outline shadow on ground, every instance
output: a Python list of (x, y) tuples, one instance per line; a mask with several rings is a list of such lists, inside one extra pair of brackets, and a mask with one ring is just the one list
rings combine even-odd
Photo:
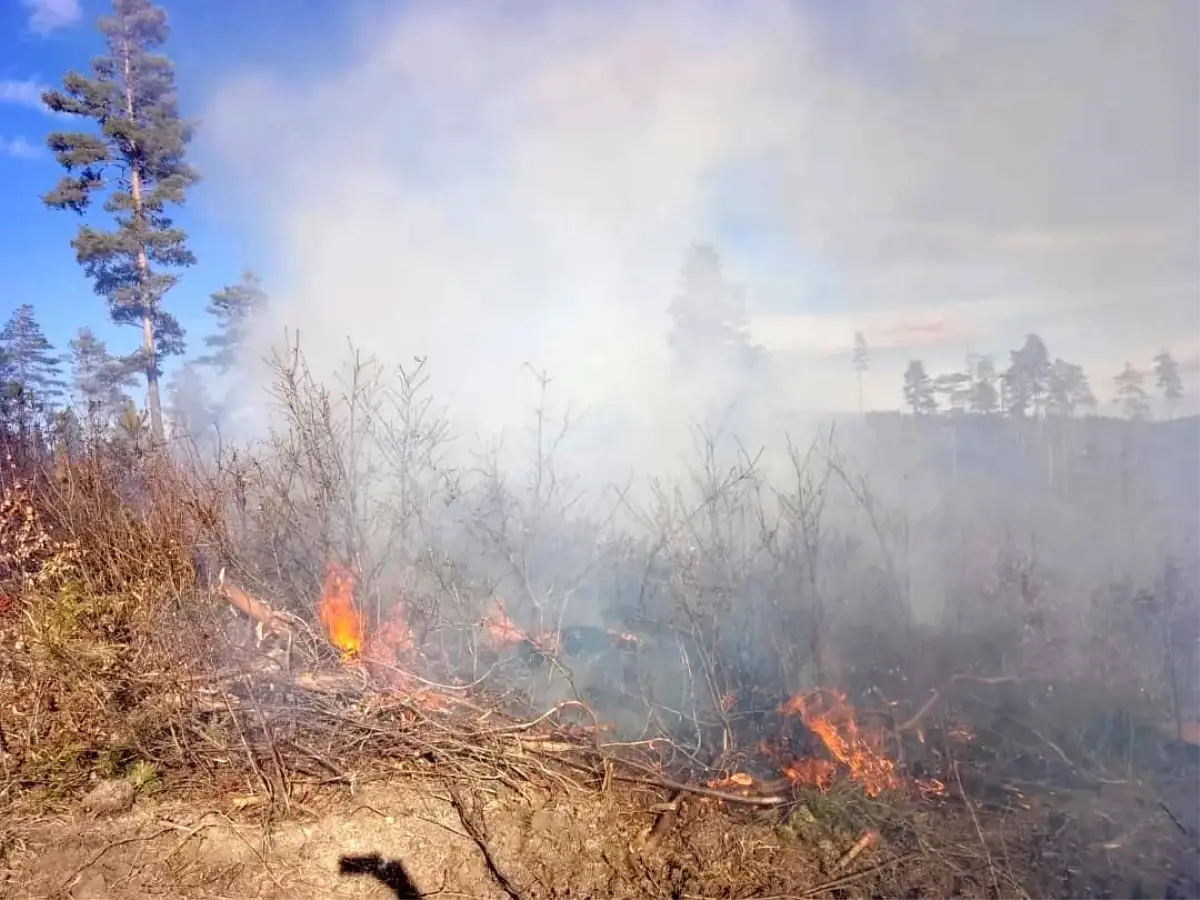
[(359, 875), (373, 877), (391, 890), (396, 900), (417, 900), (422, 897), (400, 860), (385, 860), (378, 853), (368, 855), (347, 855), (339, 858), (339, 872), (343, 875)]

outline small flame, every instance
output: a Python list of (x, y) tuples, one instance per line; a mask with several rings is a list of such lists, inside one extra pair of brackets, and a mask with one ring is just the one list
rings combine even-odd
[(489, 646), (496, 650), (513, 647), (519, 645), (526, 640), (526, 635), (508, 618), (503, 599), (495, 596), (489, 605), (488, 615), (482, 622)]
[(407, 675), (397, 667), (402, 658), (415, 649), (415, 639), (405, 619), (405, 606), (402, 600), (397, 600), (387, 617), (376, 631), (366, 640), (362, 655), (368, 666), (369, 672), (394, 688), (406, 687), (408, 683)]
[(558, 631), (544, 630), (534, 633), (526, 633), (516, 626), (508, 616), (502, 598), (494, 597), (489, 605), (487, 617), (481, 623), (489, 646), (494, 650), (503, 650), (518, 646), (526, 642), (545, 654), (551, 656), (561, 655), (562, 645), (562, 637)]
[(920, 792), (927, 797), (946, 795), (947, 791), (945, 784), (938, 779), (929, 777), (931, 778), (919, 778), (915, 780), (915, 784)]
[(357, 654), (362, 650), (364, 629), (362, 617), (355, 605), (354, 598), (355, 579), (350, 569), (335, 561), (328, 561), (318, 607), (319, 617), (329, 636), (331, 643), (349, 657)]
[(973, 741), (975, 735), (972, 729), (968, 725), (961, 723), (956, 723), (950, 726), (948, 733), (948, 737), (953, 740), (964, 743), (968, 743)]
[(821, 739), (831, 756), (850, 770), (851, 778), (860, 783), (868, 795), (874, 797), (886, 790), (900, 787), (902, 782), (896, 771), (895, 764), (878, 751), (883, 742), (881, 733), (860, 729), (855, 721), (853, 710), (842, 693), (834, 691), (820, 691), (791, 697), (781, 708), (781, 713), (799, 715), (807, 727)]
[(406, 621), (405, 608), (403, 602), (397, 601), (393, 607), (388, 617), (379, 628), (376, 635), (380, 643), (390, 649), (394, 657), (400, 657), (412, 651), (415, 646), (415, 638)]
[(834, 763), (828, 760), (812, 757), (808, 757), (794, 760), (789, 764), (783, 766), (783, 772), (794, 784), (816, 788), (823, 792), (827, 791), (833, 784), (836, 774), (836, 767)]
[(617, 645), (628, 647), (635, 647), (641, 645), (641, 639), (636, 635), (630, 632), (621, 632), (612, 630), (608, 630), (606, 633)]

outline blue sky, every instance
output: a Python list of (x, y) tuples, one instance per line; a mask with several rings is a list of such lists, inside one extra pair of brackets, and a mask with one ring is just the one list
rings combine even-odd
[[(8, 0), (0, 5), (0, 194), (6, 200), (0, 207), (0, 267), (6, 279), (0, 317), (24, 302), (33, 304), (50, 341), (63, 351), (80, 326), (90, 326), (116, 351), (129, 351), (139, 339), (135, 329), (111, 326), (103, 299), (95, 295), (75, 260), (70, 242), (80, 221), (74, 214), (46, 210), (39, 197), (59, 179), (61, 171), (44, 145), (46, 135), (55, 128), (72, 129), (74, 122), (48, 115), (37, 107), (38, 88), (57, 85), (63, 73), (72, 68), (88, 74), (90, 59), (102, 49), (94, 23), (110, 6), (97, 0)], [(331, 33), (344, 29), (353, 4), (331, 0), (244, 3), (233, 0), (182, 0), (165, 4), (174, 31), (166, 52), (175, 60), (184, 112), (198, 117), (213, 77), (229, 65), (250, 61), (302, 71)], [(237, 279), (242, 267), (249, 266), (271, 277), (272, 262), (254, 233), (221, 215), (219, 193), (209, 181), (200, 183), (177, 218), (188, 231), (200, 264), (188, 271), (166, 301), (187, 328), (190, 353), (200, 352), (211, 321), (204, 311), (210, 293)]]

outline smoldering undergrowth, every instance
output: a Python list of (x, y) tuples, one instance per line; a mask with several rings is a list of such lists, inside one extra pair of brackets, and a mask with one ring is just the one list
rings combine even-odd
[[(629, 736), (684, 729), (700, 744), (737, 742), (738, 718), (752, 718), (798, 690), (834, 684), (861, 702), (878, 695), (913, 707), (954, 676), (1009, 677), (1039, 684), (1100, 684), (1123, 708), (1148, 721), (1186, 720), (1191, 699), (1180, 675), (1196, 651), (1177, 638), (1187, 617), (1178, 585), (1166, 591), (1163, 578), (1187, 562), (1163, 553), (1152, 568), (1124, 573), (1088, 570), (1089, 554), (1070, 554), (1070, 527), (1041, 542), (1018, 499), (993, 505), (997, 486), (984, 472), (938, 471), (937, 459), (900, 470), (863, 471), (863, 455), (832, 426), (798, 444), (784, 437), (784, 466), (763, 464), (763, 450), (741, 445), (737, 436), (695, 428), (692, 459), (677, 477), (638, 476), (643, 484), (594, 484), (570, 468), (575, 421), (546, 374), (530, 370), (537, 401), (524, 426), (491, 439), (457, 433), (421, 363), (389, 370), (351, 349), (340, 378), (328, 386), (316, 382), (295, 344), (274, 360), (273, 426), (262, 446), (237, 461), (239, 496), (229, 509), (228, 563), (277, 602), (309, 616), (325, 562), (334, 556), (357, 569), (371, 626), (376, 628), (399, 602), (425, 653), (449, 669), (478, 675), (490, 665), (478, 628), (499, 598), (509, 618), (531, 635), (575, 625), (641, 633), (650, 648), (624, 678), (581, 681), (557, 664), (513, 677), (542, 700), (568, 696), (601, 702)], [(1059, 524), (1084, 518), (1064, 501), (1053, 512)], [(922, 435), (905, 426), (900, 437), (918, 457)], [(232, 458), (209, 463), (217, 469), (235, 467)], [(1086, 543), (1091, 532), (1079, 526), (1077, 542)], [(525, 466), (505, 468), (523, 455)]]
[[(274, 359), (271, 428), (257, 444), (180, 443), (173, 456), (101, 453), (71, 461), (65, 479), (36, 478), (20, 506), (42, 510), (66, 568), (41, 583), (13, 583), (36, 653), (19, 664), (37, 683), (23, 734), (43, 775), (71, 758), (72, 785), (101, 759), (205, 764), (212, 752), (158, 714), (134, 715), (173, 682), (180, 698), (195, 667), (243, 662), (257, 652), (254, 624), (216, 598), (210, 580), (218, 568), (302, 626), (286, 652), (334, 661), (314, 611), (327, 561), (335, 559), (355, 569), (369, 633), (401, 612), (416, 647), (400, 665), (424, 679), (482, 685), (522, 708), (540, 710), (566, 699), (582, 702), (623, 741), (668, 736), (688, 761), (718, 768), (779, 725), (776, 709), (791, 694), (816, 688), (843, 690), (857, 708), (914, 731), (944, 708), (967, 702), (992, 727), (1088, 771), (1152, 763), (1165, 722), (1182, 734), (1197, 702), (1188, 672), (1195, 664), (1195, 564), (1163, 552), (1157, 573), (1095, 570), (1087, 553), (1047, 553), (1091, 541), (1091, 528), (1065, 529), (1040, 544), (1023, 526), (1019, 500), (986, 508), (995, 491), (985, 474), (924, 467), (863, 470), (865, 455), (840, 425), (783, 445), (784, 468), (730, 434), (694, 429), (692, 458), (681, 476), (643, 476), (643, 484), (595, 484), (570, 467), (575, 423), (545, 373), (531, 372), (538, 399), (524, 426), (490, 441), (458, 433), (421, 364), (391, 369), (350, 349), (340, 380), (320, 384), (294, 343)], [(579, 628), (632, 635), (637, 648), (561, 657), (490, 646), (483, 626), (497, 604), (528, 635)], [(50, 695), (75, 717), (58, 723), (40, 711)], [(265, 720), (251, 719), (240, 728), (255, 728), (275, 742)], [(138, 724), (106, 731), (105, 715)], [(1060, 504), (1056, 522), (1072, 522), (1070, 504)], [(909, 458), (916, 435), (904, 425)], [(86, 751), (71, 734), (90, 734)]]

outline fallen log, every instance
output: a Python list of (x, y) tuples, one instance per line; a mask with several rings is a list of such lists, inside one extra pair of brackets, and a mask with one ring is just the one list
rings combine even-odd
[(375, 692), (370, 690), (362, 673), (353, 671), (341, 672), (299, 672), (289, 682), (298, 689), (314, 693), (330, 695), (358, 695)]
[(218, 579), (218, 588), (220, 593), (230, 604), (256, 621), (265, 629), (277, 635), (286, 636), (291, 634), (291, 630), (285, 619), (264, 602), (259, 600), (226, 579), (226, 569), (222, 566)]

